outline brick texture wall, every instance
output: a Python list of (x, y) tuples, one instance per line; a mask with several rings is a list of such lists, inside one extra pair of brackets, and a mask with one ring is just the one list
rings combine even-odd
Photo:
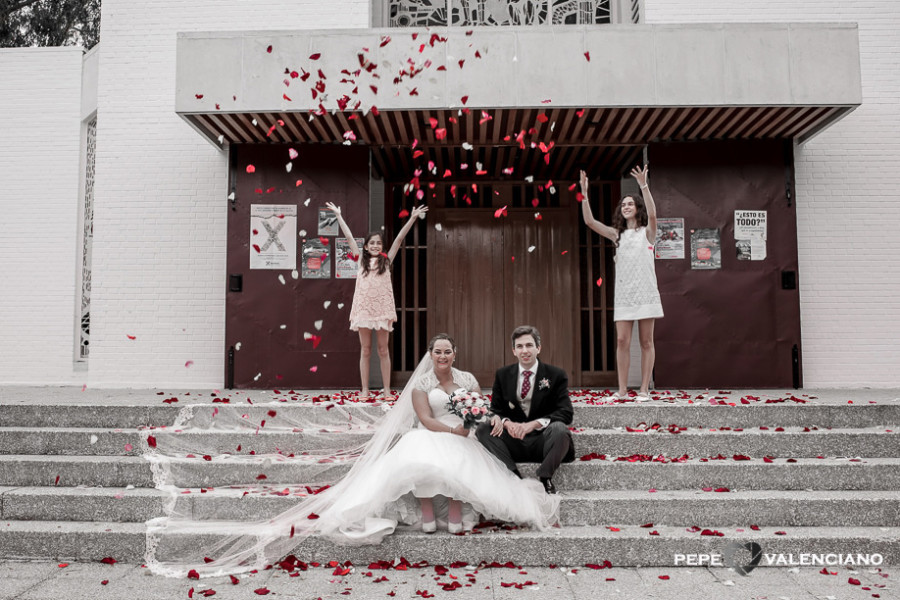
[(796, 172), (804, 380), (806, 387), (900, 387), (900, 301), (900, 262), (896, 259), (900, 249), (900, 143), (897, 136), (900, 131), (900, 4), (894, 0), (870, 0), (852, 3), (845, 0), (785, 0), (748, 2), (744, 0), (645, 0), (646, 23), (713, 22), (855, 22), (859, 24), (863, 104), (847, 117), (796, 150)]
[(73, 370), (76, 299), (76, 259), (80, 142), (81, 77), (82, 51), (77, 48), (50, 48), (46, 49), (0, 49), (0, 112), (3, 122), (0, 132), (0, 214), (3, 230), (0, 242), (0, 383), (29, 383), (72, 384), (78, 382)]
[(97, 186), (96, 194), (92, 315), (92, 350), (89, 373), (91, 386), (221, 386), (224, 379), (224, 335), (227, 156), (213, 148), (174, 113), (176, 32), (220, 30), (280, 30), (369, 26), (369, 2), (364, 0), (328, 0), (198, 2), (105, 0), (102, 15), (102, 41), (99, 80)]

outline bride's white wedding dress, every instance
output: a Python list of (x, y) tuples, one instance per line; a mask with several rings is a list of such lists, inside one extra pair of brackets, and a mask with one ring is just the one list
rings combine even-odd
[[(268, 411), (262, 423), (250, 418), (245, 405), (194, 405), (184, 408), (173, 426), (143, 431), (143, 446), (158, 488), (169, 491), (165, 516), (147, 521), (147, 552), (144, 560), (153, 573), (176, 577), (220, 575), (267, 568), (292, 552), (308, 536), (321, 536), (341, 544), (376, 544), (401, 525), (418, 526), (422, 523), (418, 497), (436, 497), (435, 511), (441, 524), (448, 498), (464, 501), (463, 524), (468, 530), (482, 517), (546, 530), (557, 522), (560, 497), (546, 494), (538, 480), (517, 478), (474, 437), (427, 430), (416, 419), (412, 398), (414, 388), (426, 393), (433, 416), (446, 425), (455, 426), (462, 421), (447, 410), (448, 393), (440, 388), (430, 357), (425, 355), (395, 404), (375, 425), (374, 433), (362, 447), (318, 456), (313, 450), (300, 455), (234, 456), (209, 457), (189, 449), (194, 444), (203, 444), (206, 432), (243, 430), (249, 437), (265, 425), (268, 431), (280, 423), (281, 431), (316, 433), (318, 425), (293, 422), (291, 413), (278, 406)], [(195, 503), (194, 495), (180, 486), (180, 472), (192, 473), (199, 457), (223, 464), (268, 464), (269, 460), (294, 461), (307, 466), (352, 464), (351, 469), (328, 489), (308, 496), (276, 516), (255, 521), (251, 513), (240, 522), (218, 520), (213, 504)], [(479, 392), (480, 386), (470, 373), (452, 369), (455, 386)], [(230, 486), (228, 491), (240, 494), (244, 486)], [(349, 424), (359, 421), (348, 413)]]
[[(479, 515), (489, 519), (546, 529), (557, 522), (560, 497), (547, 494), (538, 480), (518, 478), (498, 459), (488, 452), (474, 436), (465, 437), (447, 432), (433, 432), (418, 424), (400, 438), (393, 447), (365, 470), (350, 489), (346, 489), (332, 506), (319, 516), (320, 533), (339, 543), (378, 543), (400, 524), (420, 526), (421, 518), (418, 498), (439, 497), (436, 507), (439, 523), (444, 523), (440, 500), (449, 498), (465, 501), (467, 510), (463, 512), (463, 529), (471, 529), (478, 521)], [(425, 375), (415, 387), (426, 393), (433, 416), (443, 424), (454, 427), (462, 423), (461, 419), (447, 410), (449, 394), (438, 386), (436, 377), (432, 373)], [(469, 373), (453, 369), (454, 383), (467, 389), (480, 391), (477, 381)]]

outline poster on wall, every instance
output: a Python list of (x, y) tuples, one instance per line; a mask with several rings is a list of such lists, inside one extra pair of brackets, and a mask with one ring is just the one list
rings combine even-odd
[(734, 225), (736, 248), (736, 255), (738, 260), (765, 260), (767, 253), (767, 211), (735, 210)]
[(685, 258), (685, 227), (683, 218), (661, 218), (657, 220), (657, 239), (655, 247), (655, 257), (658, 259), (681, 259)]
[(294, 205), (276, 205), (252, 204), (250, 212), (250, 269), (279, 269), (292, 270), (296, 269), (297, 242), (297, 221), (298, 207)]
[(709, 270), (721, 268), (721, 251), (720, 234), (718, 228), (703, 228), (701, 229), (691, 230), (691, 268), (695, 270)]
[(304, 241), (302, 248), (302, 254), (301, 258), (302, 262), (301, 269), (303, 279), (329, 279), (331, 269), (330, 244), (326, 245), (320, 238), (315, 238)]
[[(357, 259), (352, 254), (349, 243), (346, 239), (342, 238), (335, 241), (335, 279), (355, 279), (357, 275), (358, 265)], [(355, 238), (357, 247), (361, 249), (364, 242), (364, 238)]]
[(335, 213), (328, 209), (323, 207), (319, 207), (318, 212), (318, 236), (336, 236), (339, 231), (339, 227), (337, 217)]

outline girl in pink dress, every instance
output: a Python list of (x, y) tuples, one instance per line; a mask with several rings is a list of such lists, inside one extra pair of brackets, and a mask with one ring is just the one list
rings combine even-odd
[(361, 348), (360, 364), (361, 386), (361, 397), (369, 397), (369, 367), (372, 345), (372, 331), (375, 331), (385, 397), (390, 396), (390, 378), (391, 366), (388, 345), (389, 335), (397, 318), (390, 273), (390, 267), (406, 236), (417, 218), (423, 218), (428, 209), (424, 205), (414, 208), (387, 253), (383, 252), (384, 241), (380, 233), (370, 233), (365, 239), (362, 254), (348, 226), (341, 216), (341, 209), (329, 201), (325, 206), (336, 214), (340, 228), (348, 241), (352, 254), (359, 257), (356, 284), (350, 315), (350, 329), (359, 333)]

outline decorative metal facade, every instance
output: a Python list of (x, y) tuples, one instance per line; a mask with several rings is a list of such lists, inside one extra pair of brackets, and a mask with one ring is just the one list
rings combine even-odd
[(495, 25), (500, 26), (525, 25), (607, 24), (611, 22), (610, 0), (389, 0), (389, 24), (394, 27), (469, 26)]
[(91, 266), (93, 230), (93, 214), (96, 149), (97, 117), (95, 116), (87, 125), (86, 132), (85, 177), (82, 258), (82, 270), (79, 348), (78, 359), (85, 360), (89, 357), (90, 329)]

